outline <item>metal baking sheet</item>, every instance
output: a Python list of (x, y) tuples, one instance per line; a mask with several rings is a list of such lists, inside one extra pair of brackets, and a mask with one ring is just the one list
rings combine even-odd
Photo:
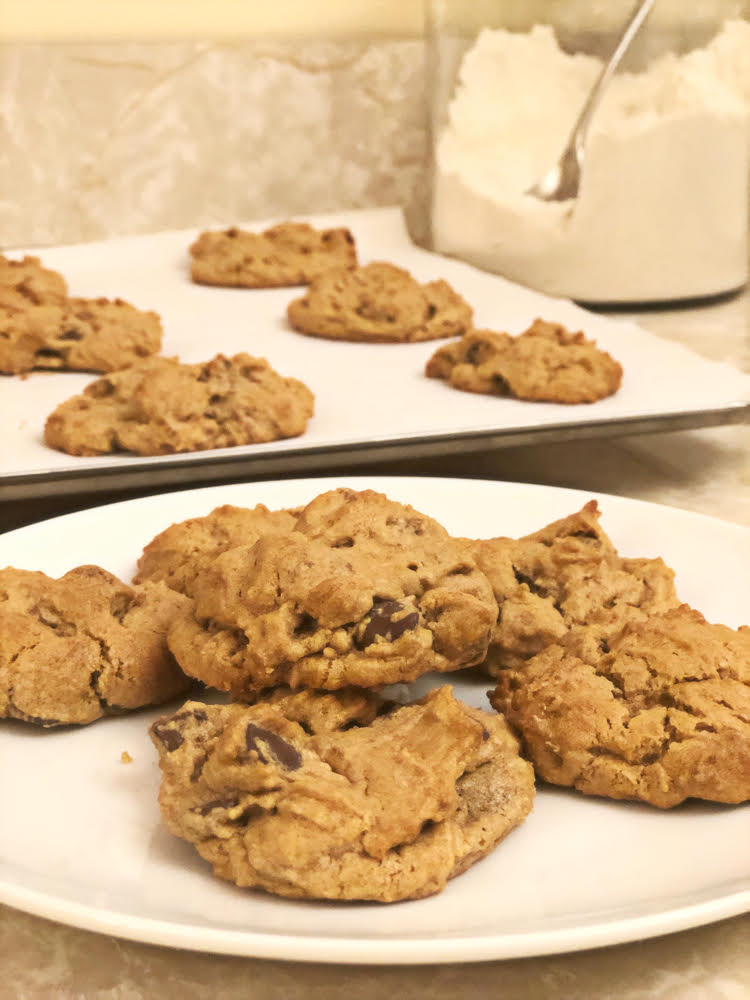
[[(700, 427), (741, 422), (750, 419), (750, 377), (727, 364), (706, 360), (680, 345), (657, 337), (628, 320), (592, 313), (566, 300), (550, 298), (463, 263), (421, 249), (411, 243), (399, 208), (388, 208), (299, 217), (320, 226), (347, 225), (355, 235), (361, 262), (388, 260), (406, 268), (420, 281), (444, 278), (474, 306), (476, 327), (519, 333), (537, 316), (582, 330), (621, 362), (625, 373), (621, 389), (614, 396), (596, 403), (572, 406), (526, 402), (461, 392), (424, 375), (424, 365), (441, 341), (396, 345), (337, 342), (300, 335), (287, 324), (286, 306), (302, 289), (247, 290), (200, 286), (190, 282), (188, 248), (199, 230), (181, 230), (31, 251), (66, 277), (71, 295), (120, 297), (161, 314), (165, 331), (162, 353), (190, 363), (240, 351), (267, 358), (280, 373), (306, 381), (316, 396), (315, 415), (303, 436), (273, 443), (158, 457), (125, 456), (73, 457), (48, 448), (43, 441), (44, 420), (59, 403), (82, 390), (95, 377), (89, 374), (36, 372), (24, 377), (0, 376), (4, 432), (0, 446), (0, 499), (200, 483), (232, 478), (326, 471), (331, 466), (397, 458), (435, 456), (528, 443)], [(239, 224), (257, 230), (279, 219)]]

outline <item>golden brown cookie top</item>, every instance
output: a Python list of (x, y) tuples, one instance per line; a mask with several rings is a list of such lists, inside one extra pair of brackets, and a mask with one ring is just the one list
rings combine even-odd
[(172, 524), (148, 543), (138, 560), (138, 570), (133, 582), (163, 580), (169, 587), (180, 592), (190, 594), (195, 577), (221, 553), (234, 546), (251, 544), (264, 535), (283, 534), (293, 530), (296, 520), (296, 512), (285, 510), (270, 510), (262, 503), (251, 509), (226, 504), (216, 508), (207, 515)]
[(244, 698), (252, 691), (280, 684), (333, 690), (349, 685), (372, 687), (413, 679), (431, 670), (446, 671), (469, 666), (482, 661), (498, 610), (488, 580), (468, 557), (464, 545), (450, 537), (441, 525), (417, 511), (371, 491), (334, 490), (315, 499), (301, 513), (294, 532), (226, 550), (193, 582), (194, 610), (172, 628), (168, 642), (185, 671), (209, 684)]
[(256, 234), (236, 227), (221, 231), (203, 232), (190, 247), (192, 281), (203, 284), (256, 288), (290, 286), (307, 284), (321, 273), (331, 267), (355, 267), (357, 262), (355, 240), (347, 228), (317, 229), (305, 223), (283, 222)]
[(631, 623), (602, 650), (579, 640), (584, 629), (573, 629), (561, 644), (553, 645), (515, 670), (503, 670), (490, 701), (520, 731), (527, 751), (539, 776), (552, 783), (574, 787), (588, 794), (644, 801), (665, 809), (692, 797), (733, 804), (750, 799), (750, 628), (733, 629), (706, 621), (701, 614), (685, 605)]
[(416, 703), (381, 712), (373, 697), (360, 694), (358, 714), (351, 693), (346, 711), (335, 707), (348, 696), (309, 692), (253, 706), (188, 704), (174, 716), (161, 719), (150, 728), (162, 770), (160, 802), (164, 822), (173, 833), (195, 844), (220, 877), (287, 897), (392, 901), (429, 895), (490, 850), (530, 812), (534, 795), (532, 769), (519, 757), (517, 744), (500, 717), (462, 705), (445, 686)]
[(20, 260), (13, 260), (0, 253), (0, 309), (23, 309), (36, 305), (49, 305), (62, 304), (67, 296), (67, 285), (65, 279), (57, 272), (44, 267), (38, 257), (26, 256)]
[(586, 641), (597, 646), (613, 638), (630, 622), (657, 611), (663, 611), (680, 604), (674, 588), (674, 572), (659, 558), (627, 559), (621, 557), (599, 523), (600, 512), (595, 501), (591, 501), (579, 511), (519, 539), (497, 538), (473, 542), (472, 552), (477, 564), (491, 582), (500, 611), (483, 669), (494, 676), (505, 667), (514, 666), (540, 652), (551, 643), (560, 641), (575, 625), (586, 625)]
[(99, 566), (76, 567), (57, 580), (45, 574), (8, 567), (0, 571), (0, 716), (25, 720), (44, 726), (89, 723), (99, 717), (165, 701), (187, 690), (190, 682), (177, 666), (166, 645), (166, 633), (173, 620), (190, 602), (159, 583), (130, 587)]
[(314, 394), (299, 380), (279, 375), (266, 360), (242, 353), (229, 357), (220, 354), (205, 363), (181, 364), (177, 359), (157, 356), (92, 382), (83, 393), (64, 402), (46, 419), (45, 442), (51, 447), (76, 455), (93, 455), (127, 451), (142, 455), (158, 455), (258, 443), (302, 435), (313, 412)]
[(325, 272), (312, 282), (305, 295), (289, 303), (287, 314), (291, 325), (300, 332), (331, 339), (380, 342), (411, 342), (462, 335), (469, 327), (474, 310), (444, 280), (437, 280), (421, 284), (406, 270), (388, 262), (378, 261), (353, 269), (336, 269)]
[(440, 348), (427, 362), (425, 373), (428, 377), (442, 378), (457, 389), (493, 395), (511, 396), (522, 400), (568, 404), (590, 403), (611, 395), (619, 389), (623, 374), (621, 365), (580, 332), (571, 332), (561, 325), (538, 319), (520, 336), (486, 330), (471, 330), (459, 341)]
[(37, 369), (109, 372), (124, 368), (158, 352), (161, 346), (162, 330), (161, 320), (157, 312), (140, 310), (123, 300), (100, 297), (95, 299), (68, 298), (58, 305), (31, 306), (23, 311), (0, 310), (0, 373), (17, 374)]

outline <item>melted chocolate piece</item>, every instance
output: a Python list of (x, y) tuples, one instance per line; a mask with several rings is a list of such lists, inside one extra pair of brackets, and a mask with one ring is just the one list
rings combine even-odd
[(361, 635), (358, 645), (363, 648), (373, 643), (379, 635), (391, 641), (416, 628), (419, 620), (419, 612), (413, 611), (393, 621), (393, 617), (404, 610), (403, 604), (395, 600), (383, 600), (375, 599), (373, 606), (369, 614), (370, 619)]
[(297, 770), (301, 765), (301, 755), (295, 747), (288, 743), (275, 733), (251, 723), (247, 725), (245, 738), (246, 746), (249, 751), (255, 751), (261, 763), (269, 762), (258, 742), (260, 740), (264, 748), (268, 750), (279, 764), (287, 770)]
[(212, 811), (216, 809), (229, 809), (234, 807), (239, 803), (239, 798), (235, 795), (230, 795), (223, 798), (218, 798), (210, 801), (199, 807), (195, 810), (202, 816), (206, 816)]
[(184, 742), (184, 738), (177, 730), (168, 728), (165, 724), (157, 723), (152, 726), (152, 731), (154, 735), (164, 746), (168, 752), (172, 752), (180, 747)]
[(514, 565), (513, 570), (516, 581), (521, 585), (526, 584), (530, 592), (538, 596), (545, 597), (549, 596), (544, 588), (537, 584), (533, 578), (519, 570)]

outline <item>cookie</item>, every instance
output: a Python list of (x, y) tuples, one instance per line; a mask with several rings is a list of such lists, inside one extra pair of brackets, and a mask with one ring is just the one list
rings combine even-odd
[(473, 310), (445, 281), (441, 280), (420, 284), (405, 270), (390, 263), (377, 261), (355, 269), (336, 269), (327, 271), (312, 282), (305, 295), (289, 303), (287, 313), (291, 326), (300, 332), (328, 339), (377, 342), (414, 342), (462, 335), (470, 328)]
[(581, 332), (572, 333), (561, 325), (537, 319), (524, 333), (517, 337), (487, 330), (471, 330), (458, 341), (439, 348), (426, 364), (425, 373), (428, 377), (444, 379), (454, 388), (471, 392), (513, 397), (521, 400), (567, 404), (591, 403), (614, 394), (620, 387), (623, 373), (621, 365)]
[(203, 232), (190, 247), (192, 281), (203, 284), (255, 288), (290, 286), (307, 284), (330, 267), (354, 267), (358, 263), (354, 238), (347, 228), (316, 229), (305, 223), (283, 222), (257, 234), (234, 227), (221, 231)]
[(159, 800), (163, 819), (169, 831), (193, 844), (220, 878), (285, 897), (304, 899), (394, 901), (424, 897), (441, 891), (449, 880), (489, 853), (532, 810), (534, 791), (533, 772), (501, 717), (463, 705), (443, 686), (420, 701), (384, 712), (365, 695), (351, 695), (342, 711), (336, 704), (346, 696), (306, 691), (288, 711), (283, 698), (272, 704), (207, 706), (190, 701), (175, 715), (156, 721), (150, 732), (159, 754), (162, 778)]
[(94, 381), (81, 394), (61, 403), (45, 422), (45, 442), (51, 447), (75, 455), (96, 455), (127, 451), (141, 455), (161, 455), (266, 442), (301, 435), (313, 413), (314, 395), (300, 380), (280, 376), (265, 360), (242, 353), (229, 357), (220, 354), (205, 363), (180, 364), (177, 359), (158, 356)]
[(132, 588), (98, 566), (77, 567), (56, 580), (40, 572), (7, 568), (0, 571), (0, 717), (20, 719), (46, 727), (69, 724), (86, 724), (105, 716), (163, 702), (187, 691), (190, 681), (179, 669), (166, 645), (166, 630), (190, 600), (158, 583)]
[(679, 605), (674, 585), (674, 571), (660, 558), (621, 558), (599, 523), (601, 513), (595, 500), (589, 502), (580, 510), (520, 539), (502, 538), (475, 541), (470, 552), (491, 583), (499, 610), (483, 670), (495, 677), (505, 668), (516, 667), (554, 642), (560, 642), (574, 626), (587, 626), (582, 635), (595, 648), (614, 640), (626, 624)]
[(0, 310), (0, 373), (17, 374), (37, 369), (108, 372), (119, 370), (160, 351), (162, 336), (161, 318), (154, 311), (143, 311), (120, 299), (99, 299), (69, 298), (59, 305), (36, 305), (23, 310)]
[(261, 538), (252, 546), (237, 546), (221, 554), (193, 583), (194, 608), (170, 629), (169, 645), (186, 673), (239, 698), (252, 697), (255, 691), (280, 684), (334, 690), (351, 684), (369, 688), (414, 679), (430, 671), (451, 671), (482, 662), (498, 610), (488, 580), (467, 557), (464, 547), (433, 519), (375, 492), (340, 489), (316, 497), (301, 513), (294, 531), (281, 536)]
[(643, 801), (667, 809), (692, 797), (731, 804), (750, 799), (750, 628), (733, 629), (706, 621), (700, 613), (684, 605), (630, 624), (603, 651), (578, 643), (575, 629), (563, 644), (553, 645), (515, 670), (503, 671), (489, 700), (519, 731), (538, 776), (554, 784), (572, 787), (586, 794)]
[(38, 257), (26, 256), (19, 260), (13, 260), (0, 253), (0, 311), (6, 309), (18, 310), (37, 305), (62, 305), (67, 296), (67, 285), (65, 279), (57, 272), (44, 267)]
[(296, 512), (285, 510), (271, 511), (262, 503), (251, 509), (226, 504), (216, 508), (206, 516), (193, 518), (171, 525), (148, 543), (138, 560), (135, 583), (163, 580), (169, 587), (182, 593), (191, 594), (193, 581), (201, 572), (211, 565), (216, 557), (231, 547), (252, 544), (261, 536), (285, 534), (293, 530), (296, 520)]

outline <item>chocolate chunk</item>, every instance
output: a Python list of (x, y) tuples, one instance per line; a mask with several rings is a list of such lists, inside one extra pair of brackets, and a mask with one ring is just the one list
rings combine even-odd
[(168, 728), (164, 723), (155, 723), (152, 727), (152, 733), (164, 746), (169, 753), (179, 748), (184, 742), (184, 738), (177, 730)]
[(293, 633), (296, 638), (299, 638), (313, 635), (319, 627), (318, 621), (312, 616), (305, 612), (302, 612), (299, 617)]
[(246, 727), (246, 749), (255, 751), (259, 760), (263, 763), (269, 762), (258, 742), (259, 740), (282, 767), (288, 770), (297, 770), (301, 765), (302, 757), (295, 747), (288, 743), (275, 733), (251, 723)]
[(513, 570), (516, 581), (521, 585), (525, 584), (531, 593), (543, 597), (547, 597), (547, 592), (544, 587), (539, 586), (533, 578), (519, 570), (514, 565)]
[(134, 599), (134, 593), (120, 593), (114, 594), (110, 601), (110, 612), (115, 619), (121, 623), (133, 605)]
[(203, 753), (197, 757), (194, 763), (190, 779), (191, 782), (196, 782), (200, 777), (208, 757), (208, 753)]
[(206, 816), (215, 809), (229, 809), (235, 807), (239, 802), (238, 796), (234, 795), (224, 797), (212, 800), (199, 807), (195, 810), (202, 816)]
[(395, 616), (405, 609), (400, 602), (393, 600), (383, 600), (375, 599), (369, 615), (370, 620), (361, 635), (358, 644), (361, 648), (371, 645), (379, 635), (391, 641), (416, 628), (419, 620), (419, 613), (414, 611), (394, 620)]

